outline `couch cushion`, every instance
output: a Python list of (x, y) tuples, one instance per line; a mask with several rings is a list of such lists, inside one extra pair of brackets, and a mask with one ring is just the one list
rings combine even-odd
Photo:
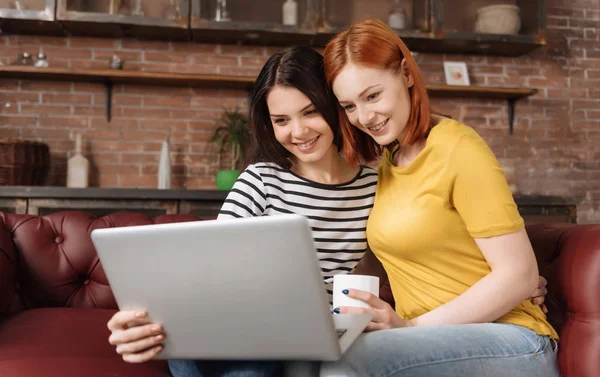
[[(198, 217), (186, 214), (171, 214), (152, 218), (142, 213), (114, 213), (100, 218), (88, 213), (75, 211), (64, 211), (42, 216), (19, 214), (0, 214), (0, 238), (0, 271), (3, 275), (0, 279), (0, 315), (4, 312), (12, 313), (19, 310), (48, 307), (94, 308), (116, 309), (117, 305), (101, 265), (90, 237), (91, 231), (95, 229), (189, 221), (199, 221)], [(15, 268), (17, 273), (15, 282)]]
[(107, 322), (115, 311), (104, 309), (57, 308), (41, 308), (22, 311), (0, 322), (0, 368), (2, 377), (73, 376), (99, 377), (112, 376), (126, 376), (163, 377), (170, 376), (166, 362), (156, 361), (140, 364), (130, 364), (123, 361), (108, 342), (110, 333), (106, 326)]

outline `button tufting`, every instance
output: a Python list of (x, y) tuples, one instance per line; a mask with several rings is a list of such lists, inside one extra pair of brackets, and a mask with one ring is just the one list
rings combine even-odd
[(86, 286), (91, 282), (89, 281), (91, 280), (87, 279), (83, 281), (83, 285)]
[(62, 243), (64, 241), (63, 237), (59, 236), (58, 235), (55, 239), (55, 243), (58, 244)]

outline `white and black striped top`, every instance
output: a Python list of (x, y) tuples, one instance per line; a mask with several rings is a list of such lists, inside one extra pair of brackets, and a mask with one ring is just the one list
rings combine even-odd
[(311, 226), (323, 277), (331, 300), (333, 275), (352, 271), (367, 249), (366, 226), (368, 217), (373, 205), (377, 181), (377, 171), (364, 165), (352, 181), (343, 184), (329, 185), (317, 183), (301, 177), (272, 163), (256, 163), (248, 167), (240, 176), (224, 202), (218, 218), (235, 218), (292, 213), (307, 217)]

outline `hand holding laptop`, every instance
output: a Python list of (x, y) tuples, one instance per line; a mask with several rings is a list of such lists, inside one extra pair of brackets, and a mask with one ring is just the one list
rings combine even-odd
[(116, 352), (121, 355), (124, 361), (132, 363), (141, 363), (150, 360), (160, 353), (164, 347), (162, 344), (165, 338), (164, 330), (161, 325), (153, 322), (150, 318), (147, 313), (135, 311), (119, 311), (112, 317), (108, 323), (108, 327), (111, 332), (109, 339), (110, 344), (116, 346)]

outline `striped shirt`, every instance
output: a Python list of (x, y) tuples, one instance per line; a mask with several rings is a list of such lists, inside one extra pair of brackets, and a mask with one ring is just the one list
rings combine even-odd
[(333, 185), (317, 183), (301, 177), (272, 163), (257, 163), (250, 166), (241, 174), (221, 208), (218, 218), (239, 218), (255, 216), (286, 214), (294, 213), (307, 217), (312, 231), (323, 277), (331, 303), (333, 275), (352, 272), (367, 249), (366, 226), (368, 217), (373, 205), (377, 181), (377, 172), (370, 167), (362, 166), (355, 178), (346, 183)]

